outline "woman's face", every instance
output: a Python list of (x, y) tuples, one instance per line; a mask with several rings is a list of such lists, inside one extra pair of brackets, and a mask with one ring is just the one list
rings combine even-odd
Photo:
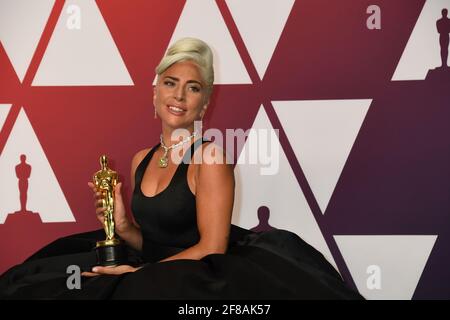
[(201, 119), (206, 111), (207, 103), (207, 90), (199, 69), (195, 63), (191, 61), (182, 61), (174, 64), (159, 76), (154, 92), (153, 100), (157, 113), (161, 119), (163, 125), (173, 129), (180, 128), (193, 128), (194, 121)]

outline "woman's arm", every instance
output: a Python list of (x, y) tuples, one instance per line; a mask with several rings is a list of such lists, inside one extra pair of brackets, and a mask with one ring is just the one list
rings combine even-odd
[(225, 253), (227, 248), (230, 229), (234, 198), (234, 189), (235, 185), (233, 169), (232, 165), (226, 163), (226, 155), (222, 149), (216, 145), (212, 144), (204, 144), (203, 151), (202, 160), (195, 177), (195, 186), (197, 217), (197, 221), (200, 237), (199, 242), (193, 246), (177, 254), (162, 260), (160, 262), (181, 259), (192, 259), (197, 260), (209, 254), (216, 253)]

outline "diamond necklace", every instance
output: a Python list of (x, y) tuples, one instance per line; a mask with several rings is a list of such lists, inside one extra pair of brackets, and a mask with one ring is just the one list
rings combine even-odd
[(195, 130), (193, 134), (185, 138), (181, 141), (168, 147), (164, 144), (162, 133), (160, 136), (160, 140), (161, 146), (164, 150), (164, 154), (163, 155), (159, 160), (158, 164), (160, 168), (166, 168), (168, 165), (168, 159), (167, 155), (169, 150), (176, 148), (180, 146), (189, 141), (198, 134)]

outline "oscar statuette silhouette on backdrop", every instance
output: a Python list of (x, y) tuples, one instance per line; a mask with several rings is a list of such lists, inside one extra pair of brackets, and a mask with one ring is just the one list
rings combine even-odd
[(26, 163), (26, 155), (22, 154), (20, 157), (21, 163), (15, 166), (16, 175), (18, 179), (18, 183), (20, 196), (20, 211), (17, 212), (22, 212), (26, 213), (31, 211), (27, 210), (26, 207), (27, 202), (28, 182), (29, 177), (30, 179), (31, 171), (31, 167), (30, 165)]
[(446, 83), (450, 82), (450, 68), (448, 64), (448, 56), (450, 37), (450, 20), (448, 17), (448, 9), (444, 7), (441, 11), (441, 17), (436, 22), (436, 29), (439, 35), (440, 55), (441, 61), (441, 65), (435, 68), (428, 71), (426, 78), (434, 83)]
[(107, 209), (103, 212), (104, 216), (104, 230), (106, 234), (106, 239), (96, 243), (95, 251), (96, 251), (98, 264), (102, 266), (114, 266), (126, 263), (126, 251), (124, 245), (121, 240), (115, 237), (114, 210), (114, 191), (118, 181), (118, 173), (108, 168), (108, 159), (106, 155), (101, 155), (100, 160), (101, 170), (97, 172), (93, 175), (93, 182), (98, 191), (102, 193), (103, 199), (103, 206)]
[(32, 170), (32, 166), (26, 162), (27, 158), (25, 154), (20, 154), (20, 163), (15, 166), (15, 173), (18, 180), (18, 186), (20, 205), (20, 209), (14, 212), (8, 213), (4, 223), (13, 224), (22, 223), (35, 224), (37, 225), (43, 223), (38, 212), (33, 212), (27, 208), (29, 187), (29, 180), (31, 176)]

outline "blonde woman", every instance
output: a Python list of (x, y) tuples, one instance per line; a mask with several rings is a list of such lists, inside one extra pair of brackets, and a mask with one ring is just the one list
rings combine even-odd
[[(159, 143), (152, 147), (137, 152), (132, 160), (131, 181), (133, 188), (131, 211), (136, 221), (130, 220), (122, 200), (121, 183), (116, 187), (114, 216), (117, 234), (129, 247), (133, 263), (110, 267), (96, 266), (83, 273), (83, 290), (70, 292), (61, 288), (61, 283), (52, 278), (52, 285), (43, 288), (41, 282), (22, 284), (30, 278), (16, 270), (7, 275), (9, 279), (14, 278), (8, 297), (28, 296), (25, 292), (38, 289), (44, 297), (79, 297), (171, 299), (234, 299), (238, 298), (257, 299), (283, 298), (332, 299), (357, 299), (362, 297), (346, 287), (339, 275), (320, 253), (291, 232), (280, 230), (257, 233), (242, 229), (231, 224), (235, 184), (232, 166), (225, 161), (226, 155), (221, 149), (203, 138), (195, 123), (203, 118), (207, 110), (214, 82), (213, 58), (212, 51), (206, 43), (198, 39), (184, 38), (173, 44), (156, 68), (157, 79), (153, 94), (155, 118), (160, 120), (162, 130)], [(96, 263), (92, 252), (71, 254), (64, 257), (87, 266)], [(103, 223), (102, 196), (90, 182), (94, 194), (97, 217)], [(98, 234), (89, 233), (70, 237), (57, 242), (59, 246), (70, 240), (90, 238), (92, 244)], [(50, 268), (47, 262), (38, 259), (34, 261), (42, 270)], [(55, 258), (53, 262), (61, 263), (61, 259)]]

